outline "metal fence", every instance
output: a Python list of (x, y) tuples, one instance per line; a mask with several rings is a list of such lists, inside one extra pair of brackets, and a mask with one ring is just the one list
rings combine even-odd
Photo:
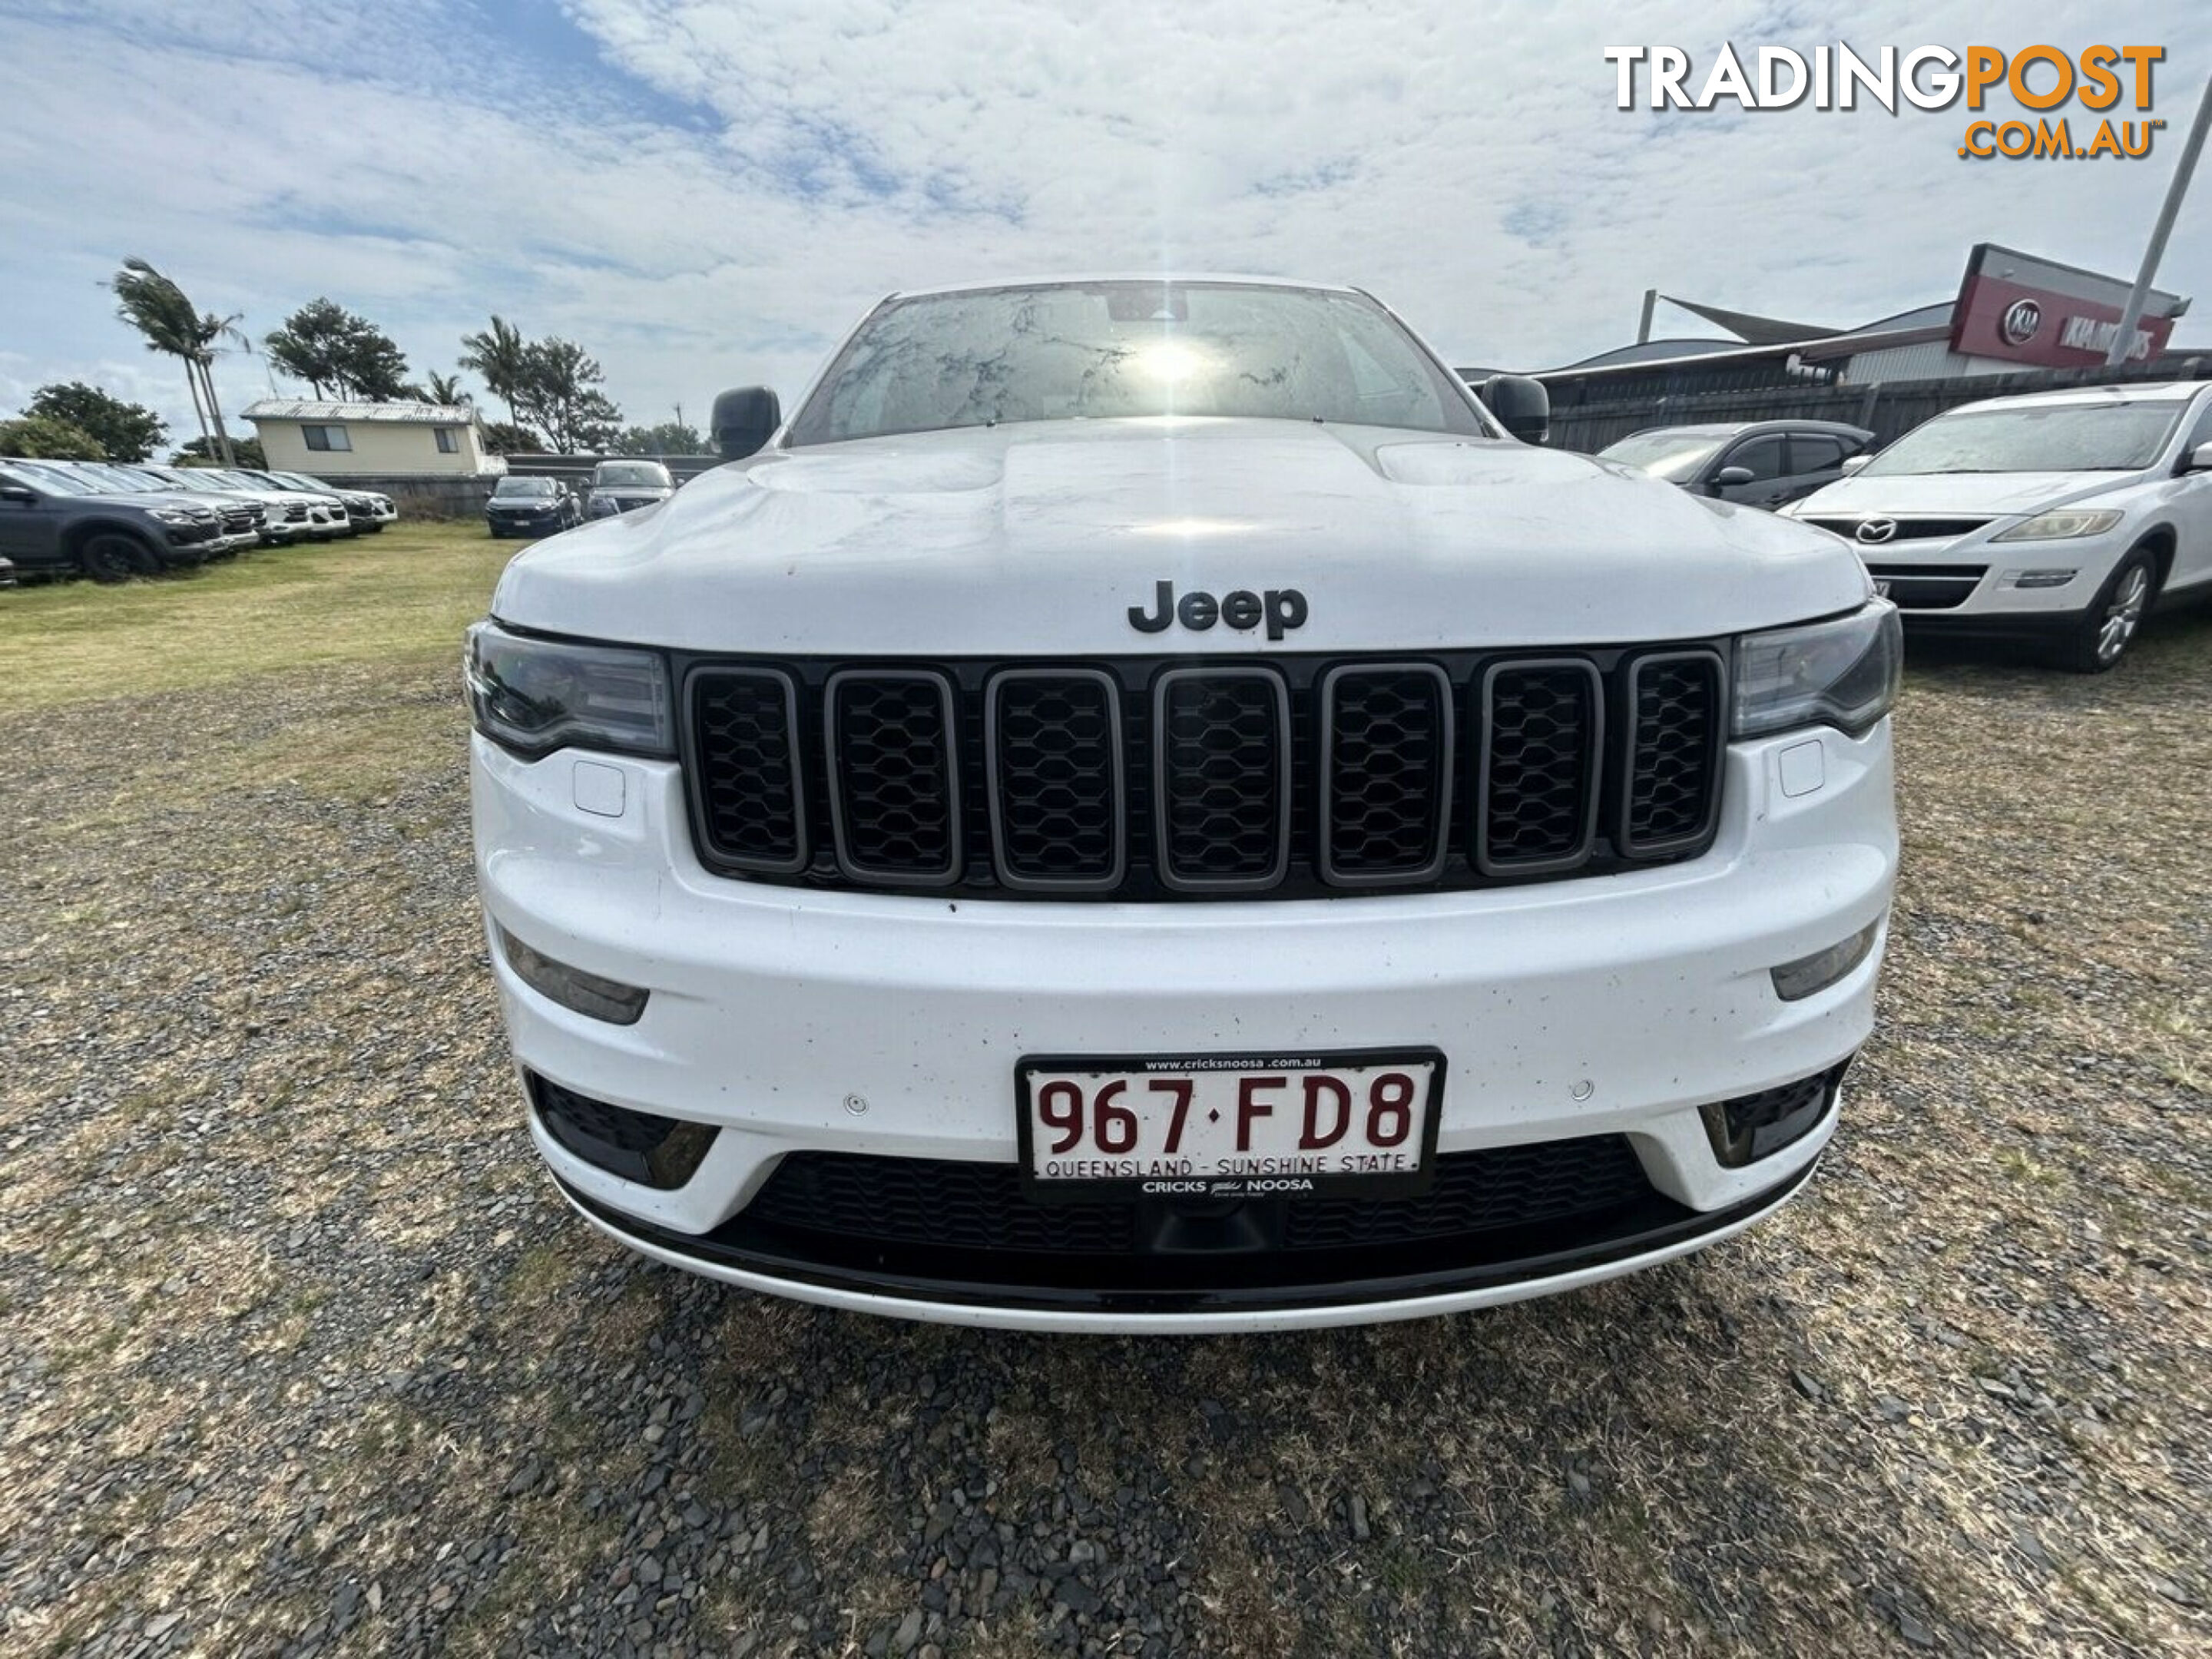
[(2212, 358), (2192, 356), (2124, 368), (2033, 371), (2010, 374), (1854, 385), (1789, 385), (1604, 401), (1577, 401), (1571, 386), (1554, 386), (1549, 446), (1591, 453), (1636, 431), (1656, 426), (1816, 417), (1870, 428), (1882, 446), (1936, 415), (1964, 404), (1994, 397), (2073, 386), (2212, 378)]

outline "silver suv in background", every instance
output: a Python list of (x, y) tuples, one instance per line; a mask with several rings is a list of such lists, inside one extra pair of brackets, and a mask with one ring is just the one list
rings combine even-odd
[(1875, 435), (1869, 429), (1841, 422), (1807, 419), (1700, 424), (1646, 428), (1599, 451), (1600, 459), (1629, 465), (1697, 494), (1771, 510), (1808, 495), (1843, 477), (1845, 462), (1865, 450)]
[(1876, 582), (1914, 630), (2041, 638), (2051, 665), (2083, 672), (2106, 672), (2121, 659), (2145, 616), (2159, 601), (2212, 596), (2212, 381), (2070, 389), (1992, 399), (1962, 406), (1915, 428), (1855, 473), (1790, 508), (1790, 516), (1851, 539)]
[(676, 486), (666, 465), (656, 460), (640, 459), (614, 459), (601, 461), (594, 469), (586, 506), (588, 517), (598, 519), (658, 504), (672, 495)]

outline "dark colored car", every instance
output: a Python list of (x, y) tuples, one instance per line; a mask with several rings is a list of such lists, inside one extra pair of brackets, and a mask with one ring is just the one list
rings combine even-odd
[(11, 560), (23, 573), (76, 569), (99, 581), (114, 582), (200, 563), (225, 540), (222, 520), (216, 507), (185, 498), (105, 491), (64, 469), (32, 460), (0, 459), (0, 556)]
[(169, 505), (179, 501), (214, 508), (222, 522), (222, 537), (208, 549), (209, 557), (230, 557), (263, 540), (267, 525), (267, 509), (260, 504), (220, 490), (193, 490), (169, 483), (140, 467), (126, 464), (82, 462), (44, 462), (48, 469), (62, 471), (100, 493), (130, 495), (151, 495), (167, 497)]
[(1701, 424), (1648, 428), (1599, 451), (1599, 458), (1631, 465), (1699, 494), (1770, 510), (1807, 495), (1842, 477), (1845, 460), (1867, 450), (1875, 435), (1867, 428), (1840, 422), (1808, 419)]
[(512, 535), (547, 536), (583, 522), (583, 511), (573, 489), (564, 482), (549, 477), (509, 476), (500, 480), (486, 506), (486, 516), (490, 534), (495, 539)]
[(676, 487), (667, 467), (659, 462), (647, 459), (625, 459), (603, 460), (594, 468), (587, 504), (588, 515), (596, 519), (655, 505), (672, 497)]

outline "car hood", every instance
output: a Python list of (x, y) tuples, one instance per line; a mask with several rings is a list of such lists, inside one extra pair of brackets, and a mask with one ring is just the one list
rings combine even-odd
[[(495, 592), (494, 615), (519, 626), (688, 649), (903, 653), (1374, 649), (1616, 642), (1709, 636), (1830, 615), (1863, 602), (1869, 583), (1854, 555), (1836, 538), (1762, 514), (1703, 500), (1622, 467), (1515, 443), (1277, 421), (1139, 420), (1012, 424), (771, 453), (705, 474), (651, 515), (605, 519), (541, 544), (510, 562)], [(1182, 592), (1298, 588), (1308, 602), (1307, 625), (1278, 643), (1261, 629), (1139, 632), (1128, 613), (1152, 607), (1160, 581)]]
[(1796, 504), (1796, 516), (1935, 514), (2001, 515), (2039, 512), (2129, 485), (2142, 476), (2135, 471), (1901, 474), (1886, 477), (1853, 476), (1823, 488)]
[(595, 485), (590, 489), (592, 495), (623, 498), (658, 500), (668, 498), (674, 493), (672, 486), (638, 485)]
[(175, 492), (159, 492), (111, 491), (58, 498), (76, 506), (149, 511), (163, 507), (195, 507), (211, 511), (216, 510), (217, 503), (204, 499), (198, 499)]

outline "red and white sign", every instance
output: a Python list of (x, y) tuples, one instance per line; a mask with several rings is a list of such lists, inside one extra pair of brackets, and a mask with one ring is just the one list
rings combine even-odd
[[(1951, 346), (1958, 353), (2052, 368), (2089, 367), (2104, 362), (2122, 314), (2129, 284), (1983, 243), (1973, 249), (1953, 316)], [(2181, 301), (2172, 295), (2154, 292), (2147, 297), (2129, 360), (2142, 362), (2166, 349)]]

